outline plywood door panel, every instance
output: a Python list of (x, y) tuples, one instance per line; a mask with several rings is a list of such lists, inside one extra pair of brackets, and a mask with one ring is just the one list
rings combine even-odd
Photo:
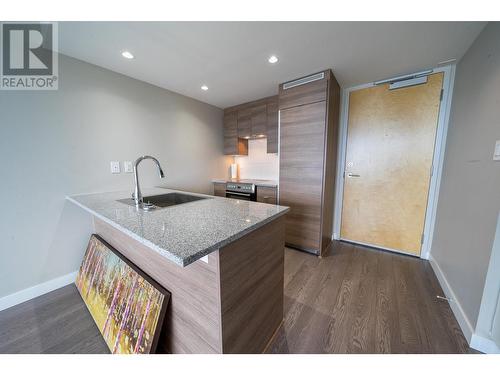
[[(429, 76), (426, 84), (393, 90), (389, 90), (388, 85), (377, 86), (355, 91), (350, 94), (347, 144), (341, 231), (341, 237), (345, 239), (419, 255), (424, 224), (440, 103), (443, 73), (437, 73)], [(350, 178), (349, 173), (360, 176)]]
[(286, 109), (280, 111), (280, 177), (279, 198), (280, 204), (288, 206), (292, 209), (286, 217), (286, 243), (306, 250), (319, 251), (320, 244), (323, 172), (326, 105), (324, 101)]

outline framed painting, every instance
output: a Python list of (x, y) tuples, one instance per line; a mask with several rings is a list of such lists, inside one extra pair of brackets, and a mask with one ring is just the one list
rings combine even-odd
[(155, 352), (167, 307), (171, 294), (138, 268), (101, 238), (94, 234), (90, 239), (85, 255), (77, 276), (76, 285), (79, 292), (110, 350), (114, 354), (146, 354)]

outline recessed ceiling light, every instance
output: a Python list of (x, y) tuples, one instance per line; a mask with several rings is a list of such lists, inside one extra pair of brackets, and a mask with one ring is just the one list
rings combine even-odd
[(202, 85), (201, 88), (203, 91), (207, 91), (208, 90), (208, 86), (204, 85)]
[(129, 51), (123, 51), (122, 54), (123, 57), (127, 59), (133, 59), (134, 57), (134, 55)]
[(269, 57), (268, 62), (272, 64), (277, 63), (278, 61), (278, 60), (277, 56), (273, 55)]

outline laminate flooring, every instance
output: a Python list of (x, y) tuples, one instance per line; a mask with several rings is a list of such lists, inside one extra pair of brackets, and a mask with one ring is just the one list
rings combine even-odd
[[(428, 261), (341, 242), (334, 242), (326, 256), (322, 258), (287, 248), (285, 252), (285, 304), (284, 321), (268, 349), (268, 353), (471, 353), (469, 347), (447, 302), (435, 297), (443, 294), (436, 277)], [(110, 353), (74, 284), (72, 284), (0, 312), (0, 353)]]

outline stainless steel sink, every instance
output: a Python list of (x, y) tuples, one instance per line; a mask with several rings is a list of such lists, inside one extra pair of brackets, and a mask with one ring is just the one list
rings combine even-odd
[[(143, 208), (147, 210), (157, 208), (162, 208), (191, 202), (200, 200), (207, 199), (207, 197), (203, 197), (186, 194), (178, 193), (167, 193), (167, 194), (148, 196), (143, 197), (144, 206)], [(123, 199), (119, 200), (119, 202), (135, 206), (135, 200), (131, 198), (129, 199)]]

